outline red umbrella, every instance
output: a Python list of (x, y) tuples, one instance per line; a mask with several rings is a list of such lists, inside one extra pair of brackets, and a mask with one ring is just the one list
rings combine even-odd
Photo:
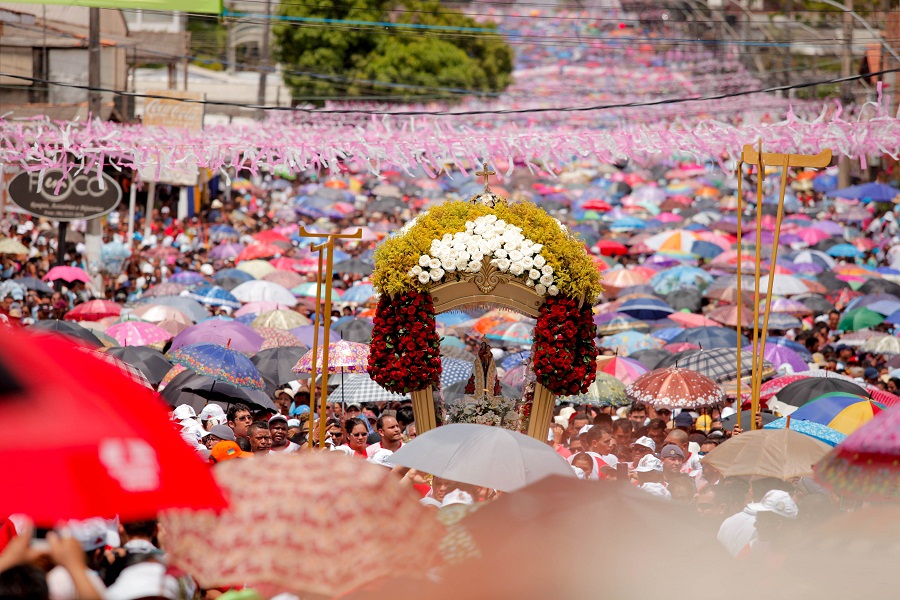
[(608, 256), (619, 255), (623, 255), (628, 253), (628, 248), (623, 244), (609, 240), (601, 240), (594, 246), (600, 254)]
[(78, 305), (64, 315), (64, 319), (72, 321), (97, 321), (104, 318), (118, 316), (121, 314), (122, 307), (113, 301), (96, 299)]
[(47, 281), (62, 280), (69, 282), (80, 281), (87, 283), (92, 282), (86, 271), (78, 267), (64, 266), (55, 266), (49, 270), (43, 279)]
[(161, 509), (180, 507), (221, 509), (227, 504), (204, 462), (183, 441), (169, 422), (165, 405), (151, 391), (134, 382), (121, 369), (76, 348), (62, 336), (19, 332), (0, 336), (0, 420), (14, 424), (0, 440), (0, 479), (15, 485), (15, 493), (0, 494), (0, 514), (24, 513), (41, 526), (52, 526), (60, 520), (119, 516), (124, 522), (154, 518)]
[(626, 396), (634, 402), (643, 402), (656, 407), (684, 408), (689, 409), (725, 402), (726, 396), (724, 390), (711, 379), (695, 371), (673, 367), (651, 371), (642, 375), (626, 388)]
[(612, 206), (606, 202), (600, 199), (590, 199), (582, 204), (582, 208), (586, 210), (604, 211), (608, 211), (612, 209)]
[(275, 257), (284, 254), (285, 250), (273, 244), (267, 243), (249, 245), (241, 251), (235, 259), (235, 263), (250, 260)]
[(264, 230), (253, 235), (253, 238), (261, 242), (267, 243), (280, 242), (285, 242), (290, 243), (290, 239), (281, 233), (274, 230)]

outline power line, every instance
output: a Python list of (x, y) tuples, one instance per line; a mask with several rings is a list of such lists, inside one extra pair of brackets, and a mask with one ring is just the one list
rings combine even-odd
[(796, 84), (777, 86), (712, 95), (631, 102), (616, 104), (606, 104), (576, 107), (544, 107), (513, 109), (481, 109), (461, 111), (429, 111), (425, 110), (397, 111), (366, 109), (319, 109), (299, 107), (262, 106), (255, 104), (238, 103), (221, 101), (172, 98), (163, 95), (145, 94), (30, 77), (0, 72), (0, 76), (50, 85), (137, 98), (174, 100), (180, 102), (216, 106), (226, 106), (256, 110), (266, 110), (309, 114), (342, 115), (396, 116), (400, 117), (419, 116), (451, 116), (506, 115), (563, 112), (586, 112), (628, 108), (636, 108), (718, 100), (827, 85), (869, 78), (900, 71), (899, 67), (866, 74)]

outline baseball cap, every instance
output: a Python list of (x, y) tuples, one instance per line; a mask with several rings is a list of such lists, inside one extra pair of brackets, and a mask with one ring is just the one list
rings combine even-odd
[(660, 454), (660, 458), (665, 458), (676, 457), (684, 461), (685, 457), (683, 451), (679, 447), (672, 444), (667, 444), (669, 445), (664, 446)]
[(708, 415), (700, 415), (697, 419), (694, 425), (695, 429), (702, 431), (709, 431), (711, 423), (711, 417)]
[(664, 499), (671, 500), (671, 494), (662, 483), (652, 482), (648, 482), (640, 485), (641, 490), (650, 494)]
[(226, 425), (220, 425), (216, 425), (210, 428), (209, 433), (224, 441), (236, 441), (234, 433), (232, 429)]
[(649, 472), (656, 471), (661, 472), (663, 468), (662, 462), (658, 458), (651, 454), (649, 454), (641, 458), (635, 470), (637, 472)]
[(199, 270), (202, 275), (209, 276), (213, 276), (215, 272), (213, 267), (209, 263), (201, 265)]
[(292, 386), (284, 386), (277, 389), (275, 394), (285, 394), (292, 398), (294, 398), (296, 394), (296, 390), (294, 390)]
[(195, 411), (190, 405), (184, 404), (180, 404), (173, 412), (173, 416), (174, 420), (181, 421), (190, 418), (196, 418), (197, 416)]
[(650, 438), (646, 436), (642, 436), (630, 445), (640, 445), (644, 447), (649, 448), (652, 452), (656, 452), (656, 446), (655, 441)]
[(280, 414), (276, 414), (269, 418), (268, 422), (270, 425), (275, 421), (279, 421), (277, 420), (283, 421), (286, 425), (288, 422), (288, 418)]
[(303, 415), (309, 413), (309, 406), (305, 404), (301, 404), (291, 408), (289, 412), (290, 416), (294, 416)]
[(92, 518), (84, 520), (69, 520), (56, 527), (61, 536), (66, 536), (74, 538), (81, 546), (84, 551), (88, 552), (105, 546), (107, 541), (107, 534), (108, 530), (106, 522), (102, 519), (98, 518)]
[(788, 492), (776, 489), (768, 491), (759, 503), (748, 503), (748, 508), (757, 512), (771, 512), (777, 514), (782, 517), (792, 519), (796, 518), (798, 513), (798, 507)]
[(208, 420), (212, 418), (218, 418), (227, 416), (224, 410), (219, 404), (209, 404), (204, 407), (199, 416), (200, 416), (201, 420)]
[(693, 424), (693, 419), (691, 415), (687, 412), (681, 411), (674, 419), (675, 425), (680, 426), (691, 427)]
[(301, 421), (298, 419), (288, 419), (287, 423), (289, 428), (294, 427), (301, 427), (302, 425)]
[(210, 452), (210, 461), (219, 462), (236, 458), (251, 458), (254, 454), (242, 451), (235, 441), (221, 441), (214, 445)]
[(867, 380), (872, 380), (877, 379), (879, 374), (878, 370), (872, 367), (867, 367), (864, 371), (864, 378)]

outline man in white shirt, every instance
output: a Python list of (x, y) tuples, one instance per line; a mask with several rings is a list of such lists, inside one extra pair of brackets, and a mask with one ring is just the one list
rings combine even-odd
[(278, 414), (271, 417), (268, 422), (272, 440), (272, 444), (270, 452), (278, 453), (293, 454), (300, 451), (300, 446), (292, 442), (288, 439), (288, 420), (283, 414)]
[(383, 448), (395, 452), (403, 445), (402, 438), (402, 431), (398, 422), (394, 416), (382, 415), (376, 422), (376, 431), (381, 437), (381, 441), (370, 445), (366, 448), (367, 458), (372, 458), (378, 450)]

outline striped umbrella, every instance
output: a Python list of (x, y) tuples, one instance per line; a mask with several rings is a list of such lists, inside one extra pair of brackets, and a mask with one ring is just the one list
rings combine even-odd
[(597, 372), (610, 375), (627, 385), (632, 383), (640, 376), (649, 371), (648, 368), (638, 361), (630, 358), (617, 356), (599, 356), (597, 359)]

